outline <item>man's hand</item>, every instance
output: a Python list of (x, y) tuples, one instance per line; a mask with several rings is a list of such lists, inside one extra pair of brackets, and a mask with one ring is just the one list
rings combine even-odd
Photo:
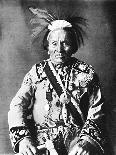
[(78, 143), (75, 145), (73, 147), (68, 155), (91, 155), (95, 154), (96, 155), (95, 149), (93, 145), (86, 141), (83, 143)]
[(30, 138), (25, 137), (19, 144), (19, 154), (22, 155), (35, 155), (37, 151), (37, 149), (32, 142)]
[(37, 146), (38, 151), (39, 150), (43, 149), (47, 149), (49, 151), (50, 155), (58, 155), (57, 151), (55, 150), (53, 142), (49, 139), (48, 138), (47, 134), (44, 134), (45, 138), (46, 139), (45, 144), (43, 144), (39, 146)]
[(90, 151), (85, 150), (81, 147), (80, 147), (76, 144), (73, 148), (69, 154), (70, 155), (90, 155), (89, 152)]
[(47, 139), (45, 143), (46, 148), (49, 150), (50, 154), (51, 155), (58, 155), (58, 154), (55, 149), (54, 146), (53, 142), (51, 140)]

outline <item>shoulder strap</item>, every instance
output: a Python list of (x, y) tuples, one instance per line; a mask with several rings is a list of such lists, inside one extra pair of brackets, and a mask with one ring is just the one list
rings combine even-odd
[(48, 78), (54, 89), (59, 97), (60, 97), (60, 96), (63, 92), (62, 86), (59, 84), (58, 77), (57, 75), (53, 75), (56, 73), (54, 72), (55, 68), (53, 71), (53, 67), (52, 63), (47, 61), (44, 70), (45, 68), (45, 72)]
[(77, 120), (77, 118), (82, 118), (77, 121), (79, 121), (83, 124), (84, 122), (84, 118), (79, 106), (79, 102), (78, 104), (77, 101), (75, 101), (74, 97), (68, 92), (67, 91), (64, 86), (61, 80), (59, 75), (57, 73), (55, 69), (50, 61), (47, 61), (44, 68), (45, 70), (45, 72), (48, 78), (54, 89), (59, 97), (60, 97), (61, 94), (65, 92), (69, 93), (69, 94), (71, 97), (71, 101), (67, 106), (70, 110), (72, 115), (74, 115), (73, 117)]

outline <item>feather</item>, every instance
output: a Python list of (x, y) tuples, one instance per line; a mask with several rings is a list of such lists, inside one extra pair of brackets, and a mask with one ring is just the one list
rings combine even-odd
[(77, 35), (78, 48), (79, 47), (82, 45), (84, 45), (84, 36), (86, 36), (86, 34), (83, 28), (83, 26), (86, 27), (87, 26), (86, 21), (86, 19), (81, 17), (77, 17), (73, 16), (74, 17), (67, 17), (67, 21), (71, 23)]
[(42, 26), (46, 25), (45, 26), (51, 23), (47, 21), (47, 23), (45, 19), (34, 18), (30, 20), (30, 22), (33, 26), (34, 24), (39, 26), (40, 25), (44, 25)]
[(86, 26), (86, 19), (81, 17), (67, 17), (67, 21), (71, 22), (69, 23), (80, 24)]
[(48, 24), (50, 24), (55, 18), (45, 10), (40, 9), (36, 8), (38, 9), (29, 8), (31, 12), (35, 15), (35, 18), (32, 18), (30, 21), (30, 22), (32, 25), (36, 25), (36, 29), (35, 27), (32, 31), (32, 38), (37, 38), (40, 33), (44, 31), (43, 30), (47, 29)]
[(43, 27), (37, 27), (33, 29), (32, 34), (33, 39), (34, 38), (45, 28)]
[(29, 8), (33, 13), (34, 14), (39, 18), (42, 18), (48, 20), (46, 21), (51, 21), (55, 20), (53, 16), (49, 14), (46, 10), (38, 9)]
[(41, 27), (34, 29), (32, 35), (31, 34), (31, 39), (32, 43), (36, 41), (41, 33), (46, 30), (46, 27)]

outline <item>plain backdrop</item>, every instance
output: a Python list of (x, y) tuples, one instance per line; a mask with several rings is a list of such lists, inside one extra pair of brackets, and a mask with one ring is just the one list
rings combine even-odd
[(88, 36), (85, 40), (85, 45), (81, 47), (75, 55), (78, 58), (93, 66), (98, 74), (101, 82), (102, 89), (106, 102), (107, 122), (107, 126), (109, 134), (115, 154), (116, 154), (116, 2), (109, 0), (86, 0), (74, 1), (68, 0), (64, 2), (61, 0), (57, 1), (53, 0), (24, 0), (20, 1), (16, 0), (2, 0), (0, 3), (0, 154), (8, 154), (12, 153), (12, 150), (9, 138), (7, 115), (9, 108), (10, 103), (12, 99), (18, 90), (25, 74), (27, 73), (34, 64), (39, 62), (44, 59), (48, 58), (47, 52), (42, 49), (42, 43), (43, 33), (32, 45), (30, 36), (31, 32), (31, 26), (29, 22), (33, 16), (29, 10), (29, 6), (43, 8), (47, 8), (52, 10), (58, 6), (62, 7), (64, 11), (65, 10), (75, 11), (75, 14), (81, 15), (87, 19), (88, 23), (88, 27), (86, 30)]

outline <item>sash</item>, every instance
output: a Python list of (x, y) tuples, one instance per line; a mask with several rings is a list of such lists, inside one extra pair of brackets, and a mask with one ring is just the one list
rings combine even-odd
[(52, 63), (50, 62), (52, 61), (47, 61), (45, 64), (44, 68), (45, 70), (46, 75), (50, 82), (53, 87), (53, 88), (56, 92), (60, 99), (60, 95), (63, 93), (68, 93), (70, 95), (71, 99), (71, 101), (67, 104), (66, 105), (67, 108), (71, 113), (75, 120), (75, 122), (76, 124), (81, 123), (79, 124), (83, 125), (85, 121), (84, 122), (84, 117), (81, 110), (79, 106), (79, 102), (77, 99), (76, 101), (73, 95), (72, 97), (72, 95), (64, 86), (59, 75), (57, 73)]

